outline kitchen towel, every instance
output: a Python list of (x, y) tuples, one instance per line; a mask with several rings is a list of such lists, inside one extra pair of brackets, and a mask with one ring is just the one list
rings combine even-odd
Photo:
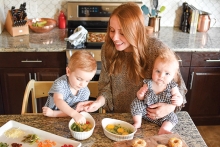
[(81, 44), (86, 42), (86, 37), (88, 32), (84, 27), (80, 25), (80, 26), (77, 27), (74, 31), (74, 33), (67, 38), (65, 38), (65, 40), (70, 42), (72, 45), (77, 46)]

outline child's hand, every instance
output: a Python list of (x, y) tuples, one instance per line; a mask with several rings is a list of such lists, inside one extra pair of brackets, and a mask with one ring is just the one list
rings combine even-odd
[(173, 95), (171, 99), (173, 105), (180, 106), (182, 105), (183, 101), (183, 100), (182, 96), (174, 95)]
[(43, 115), (46, 116), (50, 117), (54, 117), (54, 111), (48, 107), (42, 107)]
[(74, 119), (76, 123), (85, 124), (86, 123), (86, 119), (82, 114), (78, 113), (76, 113), (73, 118)]
[(147, 92), (148, 88), (147, 84), (144, 84), (137, 93), (137, 96), (139, 100), (143, 100), (144, 98), (145, 93)]

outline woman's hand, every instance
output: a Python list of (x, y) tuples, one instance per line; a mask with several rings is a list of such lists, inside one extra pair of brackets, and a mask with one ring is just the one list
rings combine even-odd
[(147, 116), (152, 119), (155, 120), (163, 117), (167, 115), (175, 110), (175, 106), (171, 104), (163, 103), (157, 103), (155, 104), (154, 104), (148, 107), (147, 110)]
[(77, 104), (76, 111), (78, 112), (85, 111), (85, 107), (87, 107), (93, 103), (93, 101), (83, 101), (85, 102), (80, 102)]

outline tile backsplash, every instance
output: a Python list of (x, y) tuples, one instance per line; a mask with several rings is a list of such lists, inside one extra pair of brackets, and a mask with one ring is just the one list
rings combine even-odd
[[(211, 23), (211, 27), (220, 27), (220, 1), (218, 0), (165, 0), (158, 0), (159, 2), (158, 7), (165, 6), (166, 6), (166, 10), (161, 14), (161, 26), (166, 26), (171, 27), (180, 25), (180, 20), (182, 13), (182, 3), (185, 2), (194, 6), (198, 9), (211, 13), (210, 17), (212, 18)], [(24, 2), (26, 2), (26, 8), (27, 8), (26, 12), (29, 19), (34, 18), (40, 18), (44, 17), (49, 18), (53, 18), (57, 20), (59, 13), (60, 10), (63, 10), (66, 15), (67, 7), (67, 0), (26, 0), (28, 1), (22, 0), (0, 0), (0, 5), (1, 5), (5, 6), (3, 8), (6, 16), (11, 7), (14, 6), (17, 8)], [(90, 2), (99, 1), (106, 1), (110, 2), (119, 1), (124, 2), (129, 1), (133, 1), (131, 0), (84, 0), (87, 1), (92, 1)], [(151, 5), (151, 0), (142, 0), (142, 1), (146, 6), (150, 7)], [(216, 19), (216, 23), (214, 25), (214, 19)], [(135, 1), (141, 1), (139, 0), (132, 0)], [(76, 1), (81, 1), (79, 0), (73, 0)]]

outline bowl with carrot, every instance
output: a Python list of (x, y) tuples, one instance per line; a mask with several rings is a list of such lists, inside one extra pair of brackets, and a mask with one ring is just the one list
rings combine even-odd
[(75, 139), (80, 140), (84, 140), (89, 138), (93, 133), (95, 126), (95, 121), (94, 119), (89, 113), (85, 112), (80, 112), (80, 114), (82, 114), (86, 119), (86, 123), (84, 124), (82, 124), (75, 122), (76, 121), (72, 118), (69, 122), (69, 129), (71, 133), (71, 134)]

